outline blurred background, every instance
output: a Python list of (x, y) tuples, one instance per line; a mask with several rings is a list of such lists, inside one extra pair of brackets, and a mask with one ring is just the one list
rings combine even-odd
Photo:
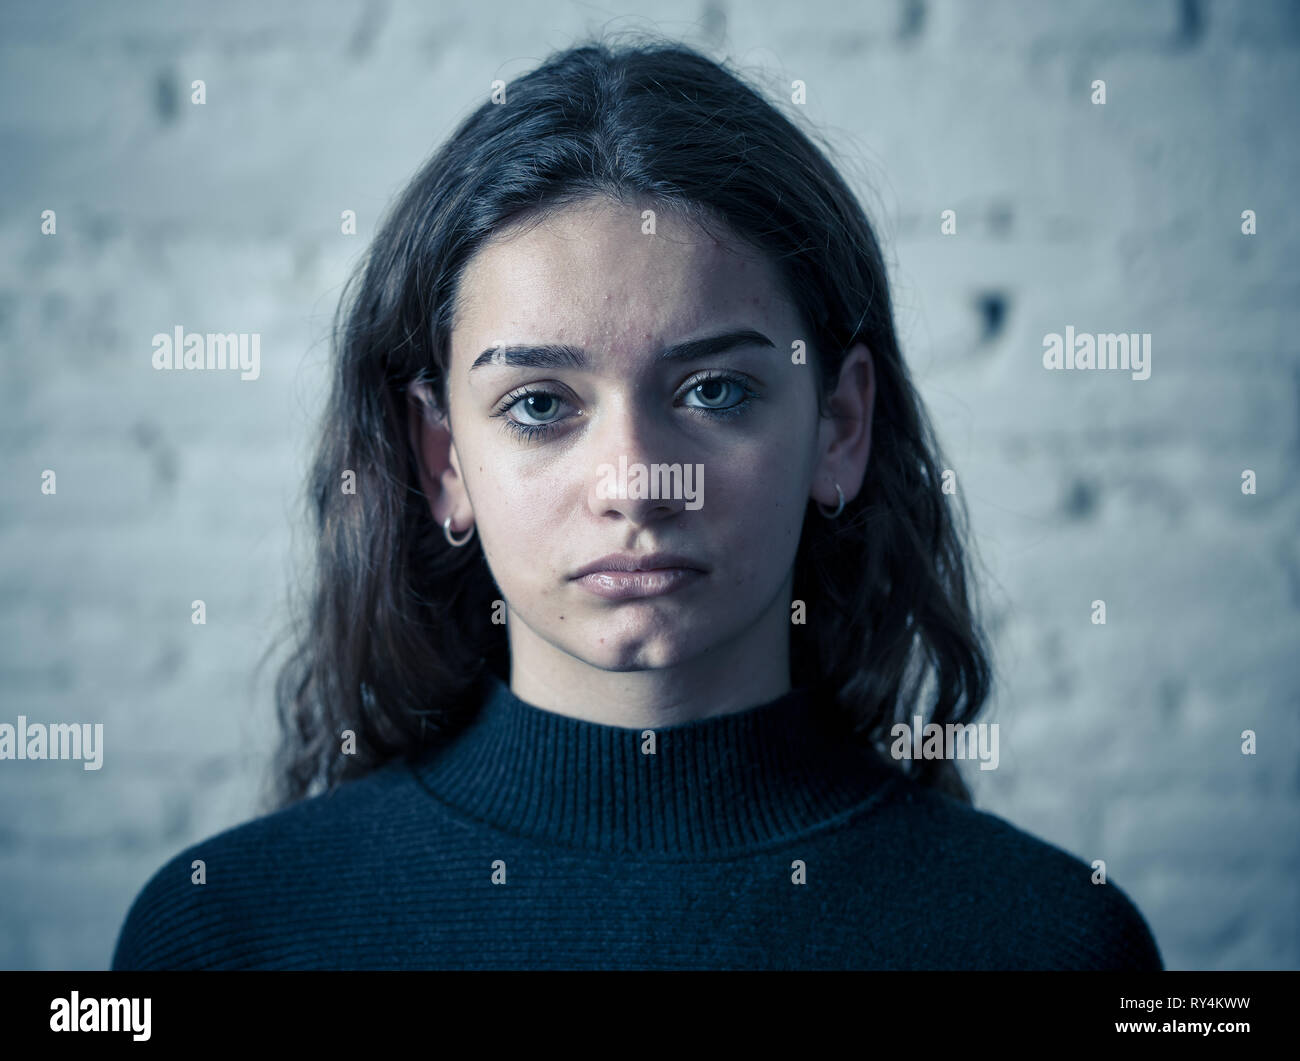
[[(6, 3), (0, 9), (0, 412), (0, 721), (103, 723), (103, 769), (66, 761), (0, 761), (0, 968), (106, 968), (129, 902), (154, 871), (179, 849), (256, 815), (274, 732), (269, 670), (253, 670), (284, 618), (285, 593), (306, 555), (300, 500), (311, 436), (325, 393), (330, 315), (385, 206), (462, 117), (506, 81), (581, 38), (633, 30), (666, 34), (725, 59), (831, 144), (886, 245), (903, 345), (973, 518), (1001, 684), (985, 720), (1000, 723), (1000, 768), (964, 770), (980, 806), (1106, 870), (1145, 914), (1170, 969), (1300, 968), (1300, 242), (1297, 237), (1300, 6), (1287, 0), (731, 2), (581, 3), (238, 2)], [(1043, 370), (1043, 337), (1070, 324), (1079, 332), (1151, 332), (1151, 376)], [(152, 336), (174, 329), (261, 334), (261, 374), (154, 371)], [(806, 105), (789, 102), (793, 80), (807, 83)], [(41, 493), (43, 470), (57, 471), (57, 494)], [(940, 233), (942, 211), (956, 211), (956, 234)], [(342, 211), (356, 211), (356, 234), (341, 233)], [(207, 624), (191, 623), (191, 601), (202, 599)], [(56, 211), (56, 234), (42, 234), (43, 211)], [(1257, 493), (1242, 493), (1244, 470), (1256, 472)]]

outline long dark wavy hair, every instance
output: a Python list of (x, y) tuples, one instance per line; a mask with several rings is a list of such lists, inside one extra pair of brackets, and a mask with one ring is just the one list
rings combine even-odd
[[(959, 497), (942, 493), (937, 443), (898, 347), (885, 263), (863, 208), (815, 140), (727, 66), (677, 42), (642, 38), (629, 42), (592, 41), (560, 52), (506, 86), (504, 102), (486, 102), (461, 122), (395, 201), (340, 299), (333, 330), (332, 385), (307, 488), (316, 555), (313, 581), (286, 634), (293, 648), (274, 681), (281, 736), (271, 777), (270, 808), (285, 806), (449, 739), (472, 718), (488, 671), (508, 682), (509, 654), (504, 626), (491, 622), (492, 602), (501, 596), (475, 536), (466, 548), (449, 547), (421, 489), (410, 434), (409, 384), (426, 381), (443, 409), (457, 279), (476, 249), (507, 223), (600, 194), (620, 201), (647, 196), (707, 225), (718, 221), (773, 260), (807, 327), (823, 413), (848, 349), (862, 341), (873, 355), (876, 389), (872, 444), (864, 488), (833, 521), (808, 506), (795, 562), (794, 599), (805, 601), (807, 623), (791, 625), (791, 681), (814, 688), (844, 725), (845, 739), (886, 747), (890, 726), (919, 713), (940, 724), (973, 720), (990, 692), (991, 663), (969, 583), (966, 514)], [(968, 803), (971, 796), (951, 761), (921, 759), (897, 768)], [(356, 746), (342, 753), (346, 730)]]

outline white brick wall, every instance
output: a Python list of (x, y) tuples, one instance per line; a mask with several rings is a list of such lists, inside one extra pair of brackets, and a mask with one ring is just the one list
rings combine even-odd
[[(107, 749), (99, 773), (72, 763), (0, 763), (0, 968), (104, 968), (129, 900), (166, 856), (252, 814), (271, 733), (270, 682), (251, 671), (279, 615), (311, 422), (320, 405), (327, 325), (340, 287), (388, 199), (489, 85), (600, 26), (655, 28), (725, 50), (776, 86), (808, 82), (806, 120), (827, 133), (863, 190), (892, 262), (902, 336), (968, 501), (990, 576), (1002, 685), (988, 718), (1002, 724), (1000, 769), (969, 773), (981, 805), (1107, 869), (1143, 909), (1171, 968), (1300, 967), (1300, 688), (1293, 656), (1300, 629), (1300, 360), (1295, 190), (1300, 7), (1290, 2), (957, 2), (658, 4), (609, 23), (586, 5), (268, 4), (66, 4), (41, 0), (0, 10), (0, 440), (4, 451), (0, 536), (0, 720), (104, 722)], [(256, 382), (150, 370), (151, 335), (179, 323), (194, 329), (262, 333), (262, 377)], [(1153, 333), (1152, 379), (1042, 371), (1042, 337), (1065, 328)], [(986, 337), (978, 301), (1002, 299), (1002, 326)], [(958, 210), (958, 236), (939, 235), (939, 211)], [(358, 211), (358, 236), (337, 234), (342, 209)], [(58, 470), (58, 496), (40, 495), (39, 473)], [(1260, 234), (1241, 236), (1238, 215), (1256, 209)], [(1257, 757), (1239, 755), (1244, 728), (1259, 733)], [(1258, 471), (1259, 495), (1240, 495), (1244, 467)], [(58, 236), (39, 234), (45, 208), (58, 210)], [(1107, 106), (1088, 102), (1092, 79), (1107, 80)], [(1088, 622), (1093, 598), (1107, 600), (1107, 626)], [(193, 598), (207, 601), (207, 626), (189, 624)], [(207, 81), (207, 105), (189, 104), (192, 79)]]

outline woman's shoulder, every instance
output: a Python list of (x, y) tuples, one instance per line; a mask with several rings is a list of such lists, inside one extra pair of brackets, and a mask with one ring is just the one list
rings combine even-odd
[(992, 812), (906, 778), (900, 778), (876, 823), (876, 831), (883, 829), (899, 864), (914, 881), (932, 883), (935, 906), (950, 911), (966, 911), (982, 922), (981, 934), (992, 952), (999, 951), (998, 938), (1006, 943), (1001, 960), (1006, 966), (1159, 969), (1164, 966), (1149, 926), (1133, 900), (1110, 877), (1111, 872), (1122, 872), (1105, 851), (1089, 852), (1086, 860)]
[(334, 878), (330, 869), (345, 864), (353, 875), (363, 876), (372, 859), (384, 858), (375, 823), (399, 821), (415, 783), (402, 761), (394, 760), (361, 777), (224, 830), (182, 849), (157, 868), (133, 899), (117, 939), (111, 965), (112, 969), (213, 967), (241, 928), (298, 902), (305, 893), (329, 889)]

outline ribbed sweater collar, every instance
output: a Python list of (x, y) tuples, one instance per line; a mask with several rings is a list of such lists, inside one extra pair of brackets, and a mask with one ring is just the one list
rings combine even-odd
[(644, 729), (600, 724), (545, 710), (519, 699), (496, 675), (486, 674), (479, 713), (449, 743), (413, 764), (418, 780), (434, 797), (469, 817), (510, 834), (588, 850), (689, 857), (730, 855), (777, 844), (859, 812), (897, 774), (872, 751), (855, 743), (826, 717), (810, 690), (799, 687), (774, 700), (741, 711), (654, 729), (656, 753), (643, 753)]

